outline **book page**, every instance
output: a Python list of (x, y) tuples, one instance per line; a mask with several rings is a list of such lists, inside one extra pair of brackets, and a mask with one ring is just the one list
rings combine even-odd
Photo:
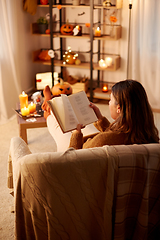
[(64, 133), (65, 129), (65, 118), (64, 109), (63, 102), (61, 97), (55, 97), (48, 101), (48, 103), (51, 109), (57, 120), (58, 121), (61, 128)]
[(65, 127), (65, 131), (69, 131), (74, 129), (77, 128), (77, 124), (79, 123), (77, 118), (74, 112), (71, 104), (69, 100), (67, 95), (63, 94), (61, 94), (61, 96), (64, 108), (64, 115)]
[(78, 122), (84, 126), (88, 124), (92, 123), (98, 120), (95, 113), (93, 109), (89, 107), (89, 103), (90, 103), (85, 92), (83, 91), (79, 92), (78, 92), (69, 96), (68, 97), (75, 113), (77, 117), (78, 121)]

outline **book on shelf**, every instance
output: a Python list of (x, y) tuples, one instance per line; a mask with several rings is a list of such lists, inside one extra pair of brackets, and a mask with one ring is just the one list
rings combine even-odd
[(111, 100), (110, 99), (111, 92), (109, 89), (107, 92), (103, 92), (102, 89), (96, 89), (93, 94), (94, 98), (105, 99)]
[(82, 132), (86, 135), (91, 135), (99, 132), (94, 126), (92, 123), (98, 120), (96, 115), (94, 111), (89, 105), (89, 100), (85, 92), (83, 91), (79, 91), (81, 92), (78, 92), (68, 96), (64, 94), (61, 94), (61, 96), (52, 98), (52, 99), (48, 101), (48, 103), (52, 112), (56, 118), (63, 132), (68, 132), (76, 129), (78, 124), (82, 124), (84, 128), (83, 128)]

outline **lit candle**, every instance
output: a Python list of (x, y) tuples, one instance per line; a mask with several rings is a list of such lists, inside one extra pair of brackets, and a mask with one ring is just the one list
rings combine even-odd
[(99, 27), (98, 26), (96, 30), (95, 28), (95, 36), (101, 36), (101, 31)]
[(29, 115), (30, 111), (29, 113), (29, 108), (27, 107), (25, 107), (21, 109), (21, 112), (22, 116), (26, 116)]
[(106, 68), (107, 67), (106, 62), (102, 59), (100, 60), (99, 61), (99, 66), (102, 68)]
[(29, 113), (34, 113), (36, 110), (36, 104), (32, 102), (28, 105), (29, 111)]
[(28, 107), (28, 96), (23, 90), (22, 94), (19, 95), (20, 103), (20, 109), (25, 108), (23, 107)]
[(111, 57), (106, 57), (105, 60), (107, 66), (111, 66), (112, 65), (112, 61), (113, 61)]
[(103, 86), (102, 91), (103, 92), (108, 92), (108, 85), (107, 84)]

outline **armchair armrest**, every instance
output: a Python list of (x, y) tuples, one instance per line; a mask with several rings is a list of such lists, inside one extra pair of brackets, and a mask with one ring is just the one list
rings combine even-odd
[(13, 173), (14, 171), (13, 166), (16, 166), (16, 163), (19, 162), (22, 157), (26, 155), (31, 154), (31, 152), (28, 147), (24, 140), (19, 137), (15, 137), (11, 139), (10, 150), (9, 149), (8, 164), (8, 188), (13, 189)]

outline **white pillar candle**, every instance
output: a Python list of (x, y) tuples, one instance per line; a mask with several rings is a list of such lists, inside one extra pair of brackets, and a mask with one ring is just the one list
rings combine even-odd
[(107, 66), (111, 66), (113, 61), (111, 57), (106, 57), (105, 60)]

